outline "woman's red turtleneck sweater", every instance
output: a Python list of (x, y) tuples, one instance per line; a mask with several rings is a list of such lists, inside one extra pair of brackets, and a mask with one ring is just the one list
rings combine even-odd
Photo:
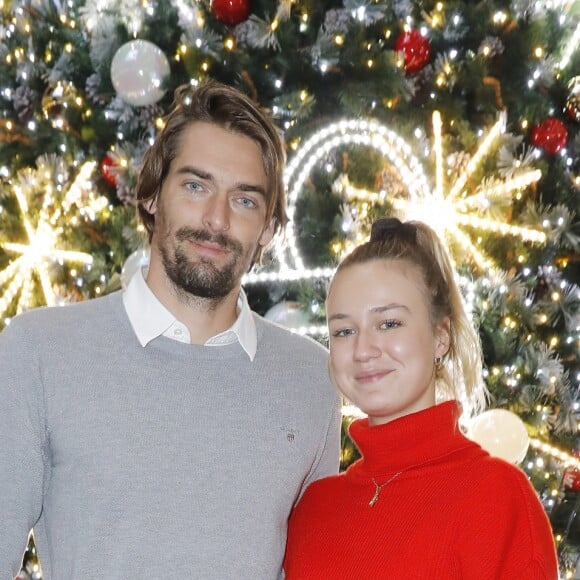
[[(312, 483), (291, 515), (285, 564), (286, 580), (331, 580), (428, 579), (498, 580), (502, 579), (555, 580), (558, 576), (556, 552), (549, 522), (535, 491), (521, 470), (490, 455), (462, 434), (458, 427), (459, 408), (456, 402), (450, 401), (379, 426), (370, 427), (366, 419), (353, 421), (349, 432), (363, 456), (343, 473)], [(390, 480), (382, 489), (375, 504), (368, 505), (376, 491), (373, 477), (379, 486)]]

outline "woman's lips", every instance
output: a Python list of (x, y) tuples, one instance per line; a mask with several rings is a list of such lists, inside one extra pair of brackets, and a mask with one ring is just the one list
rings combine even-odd
[(390, 369), (378, 369), (362, 372), (355, 375), (355, 379), (359, 382), (364, 383), (368, 383), (376, 381), (382, 379), (393, 371)]

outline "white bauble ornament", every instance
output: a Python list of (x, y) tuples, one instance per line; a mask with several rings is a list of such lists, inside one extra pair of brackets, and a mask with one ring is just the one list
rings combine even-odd
[(521, 463), (525, 457), (529, 446), (529, 437), (523, 421), (514, 413), (505, 409), (491, 409), (474, 418), (468, 428), (467, 436), (478, 444), (493, 456), (501, 458), (515, 464)]
[(269, 309), (266, 313), (264, 317), (268, 320), (289, 328), (295, 329), (308, 326), (311, 324), (308, 315), (302, 311), (300, 303), (291, 301), (283, 301)]
[(150, 252), (149, 248), (140, 248), (131, 254), (126, 260), (124, 264), (120, 275), (122, 288), (126, 289), (133, 276), (138, 270), (139, 268), (148, 267), (150, 259)]
[(167, 58), (161, 49), (151, 42), (144, 40), (133, 40), (121, 46), (114, 55), (111, 66), (111, 77), (112, 83), (120, 98), (129, 104), (135, 106), (143, 106), (153, 104), (160, 100), (165, 93), (165, 83), (170, 73), (170, 66)]

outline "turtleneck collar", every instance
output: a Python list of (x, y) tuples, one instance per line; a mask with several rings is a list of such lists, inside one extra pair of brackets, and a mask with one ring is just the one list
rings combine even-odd
[(420, 466), (424, 464), (431, 464), (459, 450), (475, 444), (463, 435), (458, 425), (460, 410), (457, 401), (448, 401), (422, 411), (411, 414), (378, 426), (370, 426), (366, 418), (353, 421), (349, 428), (349, 433), (362, 455), (362, 459), (351, 466), (353, 473), (365, 477), (379, 476)]

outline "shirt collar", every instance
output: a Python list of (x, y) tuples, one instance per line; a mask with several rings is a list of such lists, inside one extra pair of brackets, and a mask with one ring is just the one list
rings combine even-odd
[[(141, 268), (139, 268), (132, 278), (123, 295), (124, 306), (133, 329), (140, 343), (143, 347), (156, 338), (163, 335), (173, 325), (178, 322), (174, 315), (160, 302), (146, 282)], [(216, 347), (238, 341), (250, 359), (254, 360), (257, 349), (257, 334), (254, 318), (243, 289), (240, 289), (237, 305), (238, 311), (238, 317), (230, 328), (210, 338), (204, 345)]]

